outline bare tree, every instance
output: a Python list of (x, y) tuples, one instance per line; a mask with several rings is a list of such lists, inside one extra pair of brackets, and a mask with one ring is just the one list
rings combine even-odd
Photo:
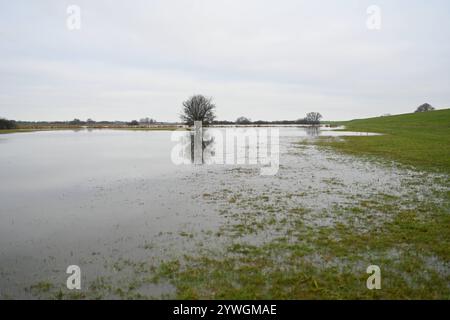
[(433, 107), (429, 104), (427, 103), (425, 103), (423, 104), (416, 109), (415, 113), (424, 112), (435, 110), (434, 107)]
[(202, 95), (194, 95), (187, 100), (183, 102), (183, 110), (180, 116), (182, 121), (183, 121), (189, 125), (193, 125), (194, 121), (201, 121), (207, 124), (212, 122), (215, 118), (215, 110), (216, 106), (212, 102), (212, 98), (207, 98)]
[(316, 124), (320, 124), (320, 119), (321, 121), (322, 115), (320, 113), (316, 112), (310, 112), (306, 114), (305, 120), (307, 123)]

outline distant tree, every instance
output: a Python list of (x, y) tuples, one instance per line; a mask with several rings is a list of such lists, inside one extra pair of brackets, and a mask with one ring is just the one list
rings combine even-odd
[(0, 118), (0, 129), (13, 129), (17, 128), (17, 125), (15, 121), (13, 120), (8, 120), (4, 118)]
[(308, 113), (307, 113), (305, 118), (305, 122), (311, 124), (320, 124), (320, 119), (321, 121), (322, 115), (320, 113), (316, 112), (310, 112)]
[(182, 113), (180, 117), (182, 121), (189, 125), (193, 125), (194, 121), (201, 121), (207, 124), (212, 123), (215, 118), (215, 110), (216, 106), (212, 102), (212, 98), (207, 98), (202, 95), (194, 95), (187, 100), (183, 102), (183, 108)]
[(151, 124), (156, 123), (156, 120), (148, 117), (144, 117), (146, 118), (141, 118), (139, 121), (140, 124), (147, 125)]
[(86, 124), (89, 125), (94, 125), (96, 122), (90, 118), (89, 118), (86, 120)]
[(138, 124), (140, 123), (136, 120), (132, 120), (129, 124), (129, 125), (134, 126), (140, 125)]
[(433, 107), (429, 104), (427, 103), (425, 103), (423, 104), (416, 109), (415, 113), (424, 112), (435, 110), (434, 107)]
[(251, 120), (250, 119), (243, 116), (240, 117), (235, 120), (236, 124), (250, 124), (251, 122)]
[(76, 118), (75, 119), (69, 122), (69, 124), (74, 125), (82, 125), (82, 121)]

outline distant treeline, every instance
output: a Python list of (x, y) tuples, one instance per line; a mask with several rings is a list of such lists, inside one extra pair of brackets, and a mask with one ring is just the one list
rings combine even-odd
[[(159, 122), (155, 120), (147, 118), (129, 121), (95, 121), (91, 119), (84, 120), (76, 119), (68, 121), (17, 121), (0, 118), (0, 129), (10, 129), (21, 128), (25, 129), (54, 128), (76, 128), (86, 126), (95, 128), (110, 127), (148, 127), (171, 126), (179, 126), (184, 125), (184, 123), (178, 122)], [(249, 118), (241, 117), (234, 121), (223, 120), (221, 121), (214, 120), (209, 124), (216, 125), (311, 125), (320, 124), (319, 119), (311, 119), (307, 117), (302, 119), (294, 120), (288, 120), (266, 121), (262, 120), (252, 121)]]
[(322, 117), (321, 113), (315, 112), (308, 112), (305, 117), (295, 120), (286, 120), (266, 121), (262, 120), (252, 121), (248, 118), (244, 116), (238, 117), (235, 122), (227, 121), (213, 121), (212, 124), (223, 125), (232, 125), (236, 124), (243, 125), (316, 125), (320, 124), (320, 121)]
[(212, 124), (215, 125), (234, 125), (238, 124), (243, 125), (241, 124), (250, 125), (303, 125), (320, 124), (320, 122), (318, 121), (313, 121), (305, 119), (300, 119), (296, 120), (288, 120), (266, 121), (262, 120), (252, 121), (226, 121), (228, 120), (220, 121), (213, 121)]
[(0, 129), (13, 129), (17, 128), (17, 124), (16, 121), (12, 120), (8, 120), (3, 118), (0, 118)]
[[(7, 121), (15, 124), (21, 127), (56, 126), (87, 126), (91, 125), (110, 126), (135, 126), (148, 124), (149, 125), (181, 125), (184, 123), (176, 122), (160, 122), (144, 123), (135, 120), (131, 121), (83, 121), (79, 120), (65, 121), (13, 121), (2, 119), (3, 121)], [(252, 121), (241, 121), (215, 120), (210, 124), (217, 125), (234, 125), (238, 124), (271, 125), (285, 125), (318, 124), (321, 122), (304, 119), (300, 119), (296, 120), (286, 120), (266, 121), (262, 120)]]
[(127, 122), (128, 121), (95, 121), (89, 119), (85, 121), (76, 119), (69, 121), (17, 121), (18, 126), (62, 126), (66, 125), (75, 126), (98, 125), (136, 125), (141, 124), (135, 120)]
[(85, 126), (96, 127), (115, 127), (138, 126), (166, 125), (173, 125), (177, 123), (151, 122), (141, 122), (136, 120), (128, 121), (96, 121), (89, 119), (85, 121), (76, 119), (69, 121), (17, 121), (16, 123), (19, 127), (24, 128), (39, 128), (46, 127), (50, 128), (79, 127)]

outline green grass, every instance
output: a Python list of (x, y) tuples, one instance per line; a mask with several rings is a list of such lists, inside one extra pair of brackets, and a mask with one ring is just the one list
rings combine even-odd
[(358, 136), (346, 137), (341, 140), (321, 140), (318, 144), (329, 146), (344, 152), (361, 155), (367, 154), (379, 156), (405, 164), (414, 166), (420, 169), (450, 173), (450, 109), (427, 112), (356, 120), (338, 123), (346, 126), (346, 131), (371, 132), (384, 134), (380, 136)]

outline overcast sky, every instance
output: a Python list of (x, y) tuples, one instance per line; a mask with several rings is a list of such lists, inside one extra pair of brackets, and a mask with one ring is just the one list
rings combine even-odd
[[(68, 120), (73, 118), (102, 120), (131, 120), (149, 116), (161, 121), (178, 120), (182, 101), (196, 93), (212, 96), (217, 106), (218, 119), (233, 120), (242, 115), (258, 120), (298, 119), (311, 110), (321, 112), (326, 120), (339, 120), (410, 112), (425, 101), (438, 108), (450, 108), (450, 1), (396, 0), (378, 1), (351, 0), (321, 1), (206, 0), (122, 1), (60, 1), (15, 1), (0, 0), (0, 117), (25, 120)], [(81, 9), (81, 29), (70, 30), (67, 26), (67, 6), (75, 4)], [(367, 8), (375, 3), (381, 10), (381, 30), (372, 30), (367, 27)]]

